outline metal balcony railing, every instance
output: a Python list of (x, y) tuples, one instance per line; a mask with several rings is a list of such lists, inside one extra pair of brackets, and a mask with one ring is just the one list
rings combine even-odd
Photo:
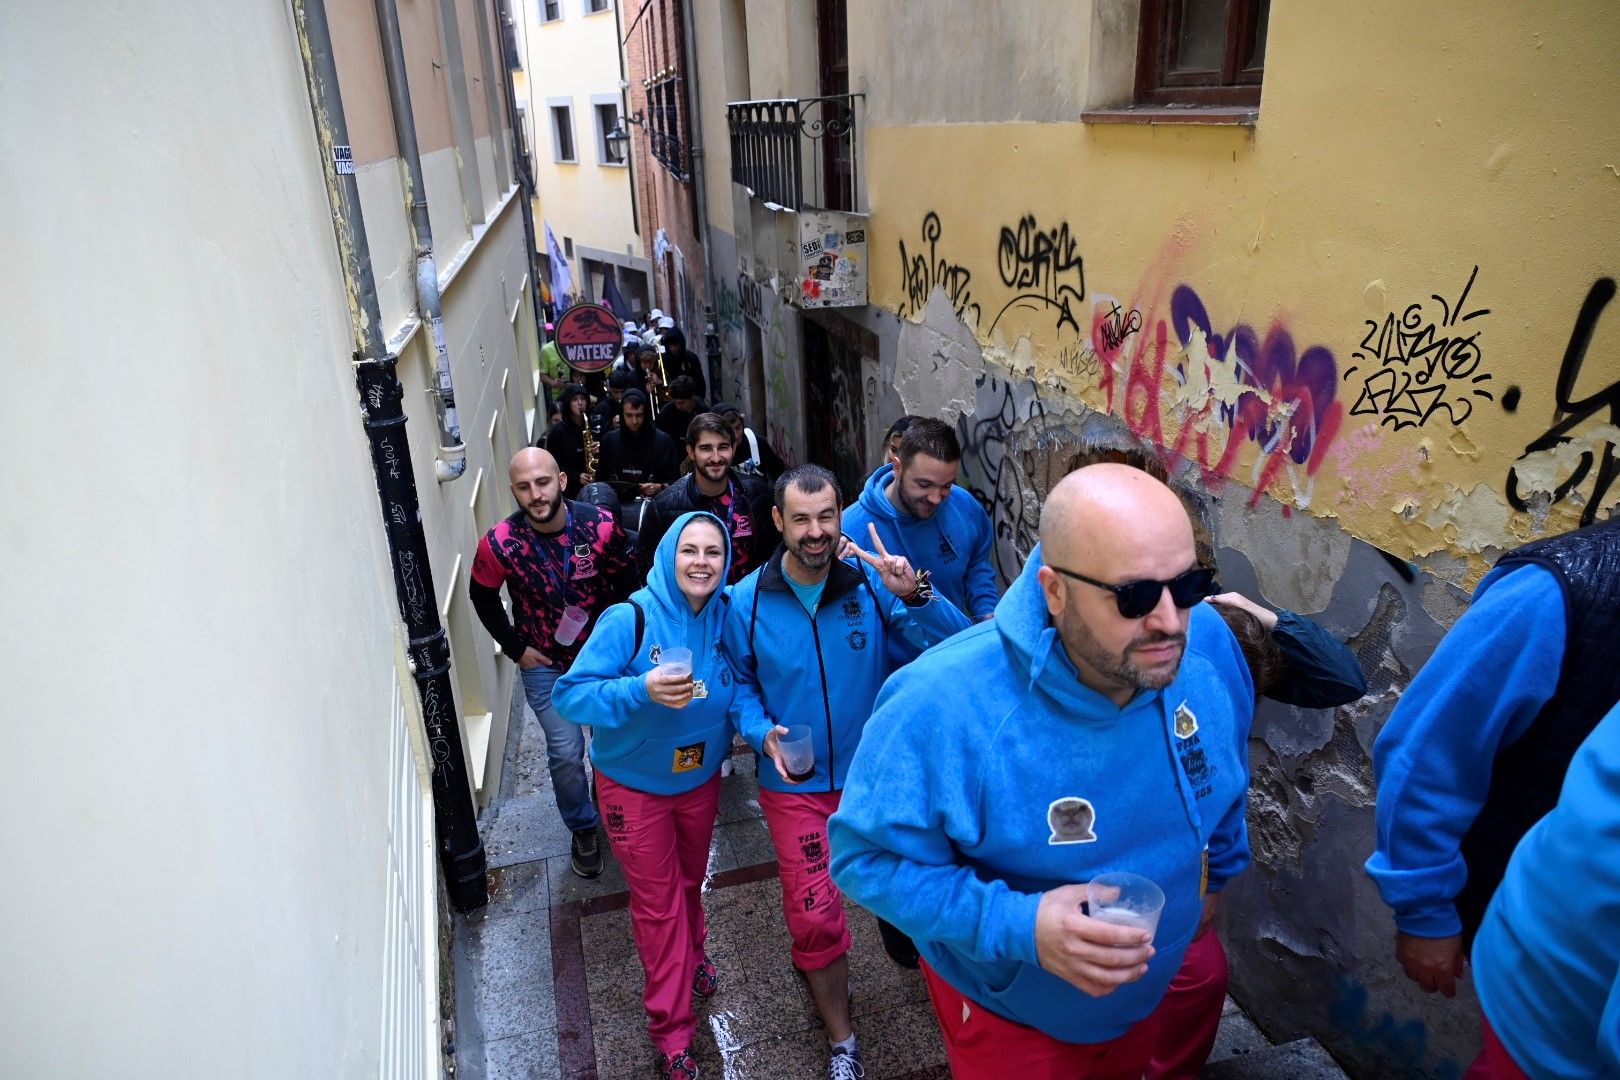
[(760, 199), (794, 210), (810, 208), (856, 211), (858, 172), (858, 112), (865, 95), (850, 94), (803, 99), (777, 99), (732, 103), (727, 106), (733, 180), (746, 186)]

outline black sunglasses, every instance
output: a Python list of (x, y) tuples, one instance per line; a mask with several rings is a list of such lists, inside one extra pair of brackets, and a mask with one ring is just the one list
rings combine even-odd
[(1207, 568), (1195, 567), (1169, 581), (1140, 580), (1114, 585), (1047, 563), (1049, 568), (1062, 575), (1114, 593), (1120, 614), (1127, 619), (1141, 618), (1151, 613), (1158, 604), (1164, 588), (1168, 588), (1173, 602), (1177, 608), (1186, 609), (1221, 591), (1215, 579), (1215, 571)]

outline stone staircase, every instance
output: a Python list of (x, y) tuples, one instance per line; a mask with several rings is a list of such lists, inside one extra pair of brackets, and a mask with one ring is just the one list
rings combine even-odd
[(1346, 1075), (1335, 1061), (1315, 1039), (1305, 1038), (1282, 1044), (1272, 1044), (1232, 999), (1227, 998), (1215, 1046), (1202, 1075), (1207, 1080), (1346, 1080)]

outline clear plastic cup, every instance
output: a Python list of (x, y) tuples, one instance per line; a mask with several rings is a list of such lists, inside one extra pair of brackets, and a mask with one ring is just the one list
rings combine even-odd
[(787, 728), (787, 734), (779, 736), (778, 744), (783, 766), (792, 782), (801, 783), (813, 776), (815, 769), (814, 746), (810, 727), (803, 725), (795, 725)]
[(1160, 887), (1148, 878), (1130, 872), (1110, 872), (1097, 875), (1087, 884), (1089, 916), (1104, 922), (1143, 929), (1154, 935), (1164, 906), (1165, 896)]
[(573, 644), (588, 621), (588, 613), (582, 608), (576, 605), (569, 605), (564, 610), (559, 620), (554, 636), (556, 643), (563, 646), (569, 646)]
[(693, 659), (691, 650), (683, 647), (675, 647), (662, 650), (658, 669), (663, 675), (679, 678), (691, 677), (693, 669), (692, 663)]

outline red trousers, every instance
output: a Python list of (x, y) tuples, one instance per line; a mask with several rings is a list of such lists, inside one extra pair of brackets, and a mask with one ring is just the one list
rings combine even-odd
[(1213, 1048), (1223, 1009), (1228, 978), (1228, 962), (1216, 930), (1212, 927), (1189, 945), (1181, 966), (1149, 1020), (1156, 1024), (1153, 1053), (1144, 1075), (1146, 1080), (1196, 1080)]
[(945, 1044), (953, 1080), (1139, 1080), (1154, 1048), (1155, 1016), (1149, 1016), (1112, 1041), (1094, 1044), (1067, 1044), (1038, 1030), (998, 1016), (965, 997), (936, 974), (926, 961), (920, 963)]
[(1488, 1019), (1481, 1014), (1482, 1044), (1481, 1052), (1464, 1075), (1464, 1080), (1529, 1080), (1528, 1076), (1510, 1055), (1497, 1036)]
[(621, 785), (598, 770), (596, 776), (601, 815), (614, 856), (621, 865), (627, 885), (634, 941), (646, 975), (643, 998), (651, 1039), (662, 1053), (670, 1054), (691, 1046), (696, 1022), (692, 1001), (694, 971), (703, 958), (707, 931), (700, 897), (719, 805), (720, 775), (694, 790), (676, 795), (652, 795)]

